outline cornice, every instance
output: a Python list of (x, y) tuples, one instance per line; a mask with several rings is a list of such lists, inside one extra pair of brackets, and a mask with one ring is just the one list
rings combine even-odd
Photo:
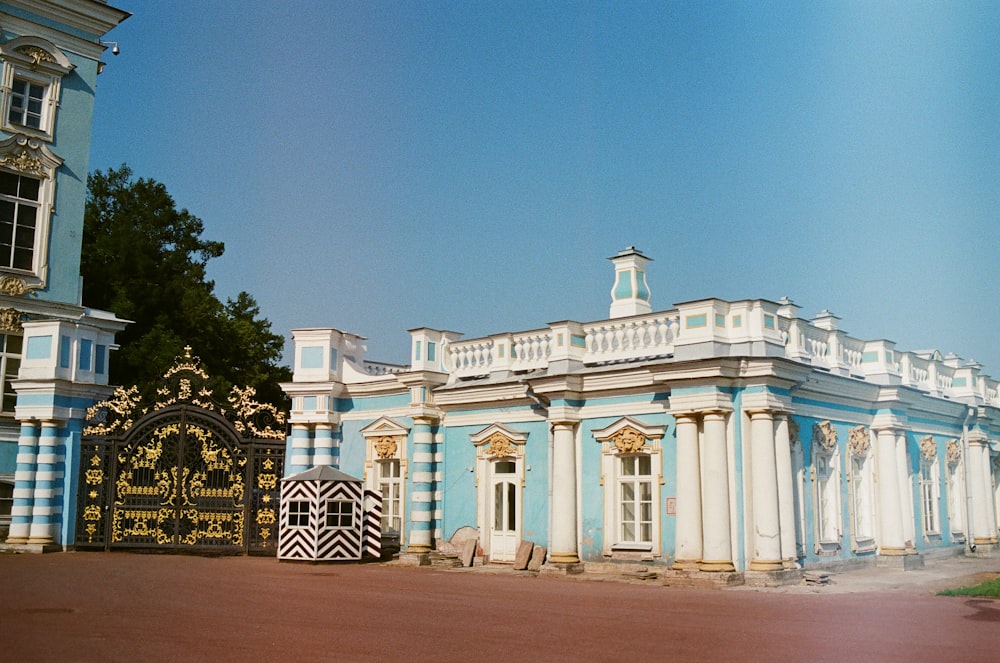
[(72, 29), (99, 37), (102, 36), (132, 15), (131, 13), (96, 0), (5, 0), (5, 4), (67, 26)]

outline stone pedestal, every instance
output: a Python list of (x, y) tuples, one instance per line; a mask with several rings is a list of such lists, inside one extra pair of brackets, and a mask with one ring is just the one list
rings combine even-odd
[(584, 563), (559, 563), (549, 561), (541, 566), (539, 573), (542, 575), (577, 575), (584, 572), (585, 568)]
[(721, 588), (744, 585), (744, 573), (732, 571), (709, 572), (694, 570), (679, 570), (671, 569), (661, 572), (662, 584), (671, 587), (708, 588)]
[(431, 564), (430, 557), (428, 552), (406, 552), (400, 552), (397, 563), (401, 566), (428, 566)]
[(747, 586), (758, 587), (777, 587), (787, 585), (795, 585), (800, 583), (803, 577), (801, 569), (782, 569), (781, 570), (761, 571), (748, 571), (744, 573), (744, 582)]
[(887, 568), (906, 571), (915, 570), (924, 568), (924, 558), (922, 554), (908, 554), (906, 555), (878, 555), (876, 558), (876, 567), (881, 568)]

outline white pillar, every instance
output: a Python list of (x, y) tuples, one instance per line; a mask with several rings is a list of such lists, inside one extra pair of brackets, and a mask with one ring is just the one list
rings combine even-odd
[(312, 465), (317, 466), (329, 466), (336, 467), (336, 460), (333, 453), (334, 442), (332, 433), (333, 427), (331, 423), (316, 423), (315, 429)]
[(577, 547), (576, 453), (575, 434), (576, 422), (559, 421), (552, 423), (553, 438), (552, 471), (552, 528), (549, 561), (553, 563), (580, 563)]
[(780, 525), (778, 497), (778, 482), (776, 464), (773, 414), (768, 411), (750, 412), (751, 420), (751, 454), (754, 533), (754, 552), (748, 569), (755, 571), (769, 571), (783, 569), (781, 550)]
[(913, 485), (909, 469), (909, 457), (906, 447), (906, 436), (904, 431), (896, 431), (895, 436), (896, 466), (898, 471), (900, 500), (904, 539), (907, 553), (914, 553), (916, 549), (915, 544), (916, 536)]
[(411, 526), (407, 553), (428, 553), (432, 548), (434, 501), (434, 480), (435, 464), (433, 460), (433, 451), (434, 437), (432, 427), (435, 419), (417, 416), (413, 418), (413, 461), (411, 465), (412, 478), (411, 509)]
[(43, 421), (38, 442), (37, 469), (35, 476), (32, 515), (28, 544), (49, 544), (54, 542), (57, 534), (57, 524), (61, 519), (62, 476), (56, 470), (59, 441), (59, 423), (52, 421)]
[(780, 415), (777, 420), (777, 425), (775, 433), (775, 449), (778, 493), (781, 554), (784, 568), (798, 568), (797, 560), (798, 556), (796, 540), (794, 492), (794, 485), (788, 415)]
[(697, 415), (692, 414), (675, 414), (677, 447), (676, 481), (677, 491), (676, 520), (675, 569), (696, 569), (702, 557), (702, 517), (699, 440)]
[(879, 555), (905, 555), (903, 515), (900, 503), (899, 473), (897, 469), (896, 440), (894, 430), (886, 428), (876, 431), (877, 459), (878, 465), (877, 469), (880, 525), (879, 540)]
[(726, 427), (726, 414), (722, 412), (711, 412), (704, 415), (704, 441), (703, 450), (704, 480), (702, 494), (703, 518), (703, 558), (698, 567), (703, 571), (733, 571), (730, 514), (730, 500)]
[(10, 544), (22, 544), (28, 542), (32, 517), (32, 506), (34, 501), (35, 481), (37, 466), (38, 442), (38, 424), (34, 421), (22, 421), (16, 459), (15, 481), (13, 493), (12, 520), (6, 542)]
[(988, 545), (997, 542), (994, 511), (993, 506), (992, 483), (990, 475), (988, 442), (985, 438), (969, 439), (969, 457), (972, 486), (970, 487), (973, 501), (973, 520), (972, 524), (973, 542), (977, 545)]

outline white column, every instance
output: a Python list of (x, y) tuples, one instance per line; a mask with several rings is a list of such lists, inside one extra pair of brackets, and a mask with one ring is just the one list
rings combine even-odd
[(896, 466), (898, 471), (900, 500), (904, 539), (907, 553), (912, 553), (916, 551), (915, 544), (916, 536), (913, 486), (909, 469), (909, 457), (906, 447), (906, 436), (904, 431), (896, 431), (895, 436)]
[(677, 447), (676, 481), (677, 491), (676, 520), (675, 569), (696, 569), (702, 557), (702, 517), (699, 440), (697, 415), (692, 414), (675, 414)]
[(893, 429), (881, 429), (876, 432), (878, 490), (880, 527), (879, 538), (879, 555), (905, 555), (903, 514), (900, 503), (899, 473), (896, 467), (897, 460), (895, 435)]
[(798, 556), (796, 540), (794, 492), (794, 485), (788, 415), (780, 415), (777, 420), (777, 425), (775, 433), (775, 449), (778, 493), (781, 554), (784, 568), (798, 568), (797, 560)]
[(730, 516), (730, 500), (726, 430), (726, 414), (722, 412), (711, 412), (704, 415), (704, 441), (703, 450), (704, 480), (702, 494), (703, 518), (703, 558), (698, 568), (703, 571), (735, 571), (732, 561), (732, 546)]
[(969, 452), (970, 472), (972, 483), (970, 487), (973, 501), (973, 519), (972, 526), (973, 542), (977, 545), (987, 545), (997, 542), (993, 504), (992, 485), (990, 478), (988, 441), (984, 438), (969, 439)]
[(435, 422), (434, 418), (417, 416), (413, 418), (413, 460), (411, 464), (412, 480), (412, 487), (410, 508), (412, 521), (407, 552), (416, 553), (428, 553), (432, 548), (434, 501), (433, 497), (434, 485), (434, 474), (433, 449), (434, 439), (432, 426)]
[(575, 434), (576, 422), (561, 421), (552, 423), (553, 436), (552, 505), (552, 523), (550, 563), (580, 563), (577, 547), (576, 453)]
[(38, 448), (38, 423), (34, 421), (22, 421), (16, 458), (15, 481), (13, 493), (12, 520), (6, 542), (10, 544), (20, 544), (27, 543), (29, 538), (34, 498)]
[(59, 441), (59, 423), (52, 421), (43, 421), (39, 438), (32, 516), (28, 544), (48, 544), (53, 543), (57, 534), (57, 524), (61, 519), (62, 478), (56, 470)]
[(312, 465), (317, 466), (336, 466), (336, 461), (334, 457), (333, 450), (334, 444), (332, 432), (333, 426), (329, 423), (316, 423), (315, 429)]
[(754, 552), (748, 569), (755, 571), (768, 571), (779, 570), (783, 568), (781, 549), (777, 470), (776, 464), (773, 414), (768, 411), (750, 412), (751, 420), (751, 453), (753, 516), (754, 522)]

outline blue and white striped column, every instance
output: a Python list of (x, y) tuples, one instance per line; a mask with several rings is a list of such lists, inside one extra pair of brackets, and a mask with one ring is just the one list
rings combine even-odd
[(312, 465), (312, 437), (309, 424), (299, 423), (293, 423), (287, 457), (288, 459), (286, 477), (308, 470)]
[(434, 495), (434, 439), (432, 427), (434, 419), (427, 417), (415, 417), (413, 431), (413, 453), (411, 467), (412, 485), (410, 505), (410, 514), (411, 525), (407, 553), (424, 553), (432, 550)]
[(61, 520), (62, 486), (64, 457), (61, 452), (58, 422), (43, 420), (39, 440), (31, 521), (28, 544), (52, 544), (58, 534), (58, 526)]
[(6, 541), (9, 544), (23, 544), (28, 542), (32, 517), (39, 438), (38, 422), (25, 420), (21, 425), (16, 462), (12, 509), (12, 521)]
[(330, 423), (317, 423), (315, 426), (315, 433), (313, 445), (313, 454), (312, 463), (316, 466), (330, 466), (339, 469), (339, 440), (335, 438), (334, 432), (335, 425)]

